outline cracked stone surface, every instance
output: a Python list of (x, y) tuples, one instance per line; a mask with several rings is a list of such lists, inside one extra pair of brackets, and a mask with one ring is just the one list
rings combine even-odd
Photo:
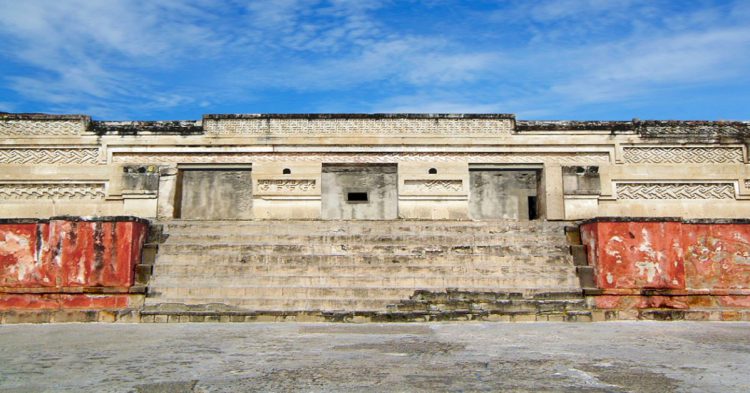
[(254, 391), (355, 392), (359, 391), (416, 392), (453, 391), (571, 392), (750, 392), (750, 323), (630, 322), (585, 323), (534, 323), (337, 324), (253, 323), (241, 324), (73, 324), (0, 326), (0, 392), (229, 392)]

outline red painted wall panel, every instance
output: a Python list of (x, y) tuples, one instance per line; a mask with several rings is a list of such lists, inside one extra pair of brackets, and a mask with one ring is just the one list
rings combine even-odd
[(17, 288), (34, 287), (54, 287), (58, 285), (57, 278), (60, 269), (57, 264), (44, 263), (45, 241), (44, 236), (48, 235), (48, 226), (35, 223), (24, 223), (22, 224), (0, 224), (0, 287), (13, 287)]
[(587, 245), (590, 261), (594, 260), (597, 287), (605, 289), (618, 289), (657, 288), (670, 289), (685, 288), (685, 276), (681, 237), (681, 224), (677, 222), (598, 222), (582, 225), (582, 241)]
[(130, 305), (130, 300), (129, 295), (123, 294), (111, 294), (101, 295), (79, 294), (50, 293), (40, 294), (4, 294), (0, 293), (0, 311), (13, 310), (47, 310), (70, 309), (114, 309), (125, 308)]
[[(661, 222), (653, 221), (598, 221), (581, 224), (582, 243), (586, 246), (589, 262), (595, 269), (597, 286), (602, 289), (654, 289), (673, 290), (677, 289), (714, 291), (719, 290), (739, 290), (750, 289), (750, 223), (694, 222), (669, 219)], [(614, 299), (601, 299), (606, 303)]]
[(685, 224), (684, 235), (684, 241), (686, 245), (685, 260), (687, 283), (687, 287), (691, 289), (741, 289), (750, 288), (750, 224)]
[(64, 288), (77, 287), (131, 287), (134, 283), (135, 266), (139, 263), (141, 252), (148, 226), (146, 221), (53, 219), (49, 221), (0, 223), (0, 285), (7, 292), (9, 288), (46, 288), (50, 292), (65, 292)]

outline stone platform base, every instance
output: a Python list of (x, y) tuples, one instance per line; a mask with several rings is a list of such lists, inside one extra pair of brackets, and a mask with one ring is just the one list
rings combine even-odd
[(592, 311), (592, 319), (594, 322), (627, 320), (643, 320), (666, 321), (750, 321), (750, 310), (738, 310), (694, 309), (686, 310), (664, 309), (642, 309), (638, 310), (596, 310)]
[(53, 323), (76, 322), (105, 322), (109, 323), (114, 322), (133, 323), (141, 321), (140, 309), (122, 309), (110, 310), (106, 309), (92, 310), (75, 310), (67, 309), (59, 310), (14, 310), (0, 311), (0, 324), (33, 323)]
[(423, 312), (340, 312), (214, 312), (192, 311), (168, 312), (142, 312), (136, 309), (124, 310), (55, 310), (33, 311), (8, 311), (0, 312), (0, 324), (34, 323), (98, 322), (107, 323), (180, 323), (309, 322), (370, 323), (399, 322), (441, 322), (464, 321), (489, 322), (596, 322), (634, 320), (667, 321), (750, 321), (750, 310), (684, 310), (662, 309), (622, 310), (592, 310), (545, 314), (519, 313), (502, 313), (459, 311), (435, 313)]

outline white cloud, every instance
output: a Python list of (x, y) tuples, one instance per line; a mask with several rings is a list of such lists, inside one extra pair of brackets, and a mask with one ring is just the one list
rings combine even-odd
[(221, 39), (213, 32), (194, 23), (199, 14), (198, 9), (176, 1), (155, 3), (144, 1), (95, 1), (75, 0), (63, 1), (2, 1), (3, 17), (0, 21), (0, 34), (6, 38), (7, 45), (0, 49), (4, 55), (25, 63), (40, 71), (23, 75), (6, 75), (7, 85), (29, 99), (48, 103), (51, 110), (66, 108), (89, 108), (104, 100), (111, 100), (114, 112), (131, 113), (128, 102), (146, 103), (155, 107), (169, 107), (175, 105), (175, 100), (164, 100), (149, 78), (138, 75), (141, 67), (168, 68), (170, 64), (186, 57), (206, 52), (221, 44)]
[[(0, 55), (28, 68), (8, 71), (0, 80), (3, 86), (54, 111), (88, 112), (100, 116), (128, 117), (185, 107), (201, 109), (234, 102), (264, 102), (268, 94), (331, 95), (320, 100), (332, 108), (351, 109), (333, 101), (334, 94), (341, 94), (340, 101), (373, 111), (482, 112), (515, 112), (529, 116), (554, 116), (592, 105), (627, 104), (686, 87), (724, 83), (735, 79), (747, 82), (750, 65), (750, 29), (745, 22), (750, 12), (748, 2), (695, 7), (695, 11), (665, 12), (677, 8), (672, 2), (658, 3), (648, 0), (569, 0), (507, 3), (496, 13), (471, 13), (476, 20), (464, 21), (460, 32), (400, 25), (384, 17), (387, 6), (404, 4), (364, 0), (161, 0), (66, 0), (1, 0)], [(445, 2), (432, 2), (433, 9), (447, 6)], [(299, 105), (320, 107), (319, 102)]]

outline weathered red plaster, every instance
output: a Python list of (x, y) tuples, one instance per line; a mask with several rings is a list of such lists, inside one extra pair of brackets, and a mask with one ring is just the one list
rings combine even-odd
[(588, 247), (589, 259), (594, 261), (597, 287), (605, 289), (618, 288), (684, 288), (684, 267), (680, 237), (680, 222), (600, 222), (583, 225), (582, 240)]
[(0, 294), (0, 311), (15, 310), (46, 310), (69, 309), (116, 309), (129, 307), (129, 295), (121, 294), (94, 295), (82, 294), (72, 294), (48, 293), (46, 294)]
[(621, 220), (601, 220), (581, 224), (581, 239), (586, 248), (589, 264), (594, 266), (597, 287), (601, 290), (594, 300), (596, 307), (604, 309), (659, 308), (677, 309), (698, 308), (750, 308), (750, 222), (694, 222), (669, 219), (661, 221), (635, 219), (631, 221)]
[(689, 301), (687, 296), (640, 296), (618, 295), (602, 295), (595, 298), (596, 307), (600, 309), (630, 309), (634, 308), (638, 309), (651, 308), (684, 309), (690, 308)]
[[(62, 218), (45, 220), (0, 223), (0, 309), (24, 309), (126, 307), (128, 296), (110, 294), (102, 295), (81, 294), (91, 288), (116, 293), (127, 293), (135, 279), (135, 267), (139, 262), (148, 224), (141, 220), (84, 220)], [(59, 295), (50, 301), (50, 295)]]
[(43, 237), (46, 232), (46, 226), (41, 229), (37, 223), (29, 224), (0, 224), (0, 286), (7, 287), (28, 287), (33, 286), (52, 287), (56, 286), (57, 267), (42, 263)]
[(685, 224), (683, 230), (683, 236), (686, 247), (685, 258), (685, 264), (687, 276), (687, 287), (693, 289), (719, 289), (750, 288), (750, 224)]
[(719, 296), (718, 300), (721, 306), (726, 307), (750, 308), (750, 295), (740, 296)]

